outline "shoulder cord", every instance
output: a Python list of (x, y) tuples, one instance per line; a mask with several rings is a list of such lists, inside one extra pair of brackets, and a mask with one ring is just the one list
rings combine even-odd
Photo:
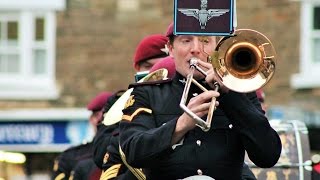
[(120, 144), (119, 146), (119, 150), (121, 158), (123, 162), (128, 168), (137, 178), (139, 180), (146, 180), (146, 176), (145, 175), (142, 171), (141, 169), (135, 168), (134, 168), (127, 163), (125, 155), (121, 148)]

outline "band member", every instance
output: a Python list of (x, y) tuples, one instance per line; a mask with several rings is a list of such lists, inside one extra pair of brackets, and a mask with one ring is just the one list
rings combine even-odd
[[(52, 179), (66, 180), (70, 178), (69, 177), (73, 169), (77, 164), (79, 162), (85, 159), (89, 159), (92, 158), (92, 142), (88, 142), (90, 143), (87, 143), (76, 146), (69, 148), (61, 153), (55, 160), (55, 163), (53, 169)], [(96, 96), (88, 103), (87, 108), (91, 113), (89, 120), (90, 123), (93, 127), (95, 130), (97, 125), (101, 119), (102, 115), (102, 112), (104, 105), (112, 94), (111, 92), (101, 92)]]
[(150, 69), (150, 73), (158, 70), (163, 68), (168, 70), (168, 78), (173, 78), (175, 74), (175, 66), (173, 58), (170, 56), (168, 56), (163, 58), (159, 61)]
[(315, 154), (311, 157), (312, 163), (312, 178), (310, 179), (315, 180), (320, 179), (320, 156), (319, 154)]
[[(90, 151), (91, 158), (79, 161), (72, 171), (69, 180), (99, 180), (101, 175), (102, 170), (96, 165), (92, 157), (93, 151), (92, 153), (92, 149)], [(111, 107), (122, 94), (125, 91), (121, 90), (120, 90), (109, 97), (103, 108), (102, 113), (103, 114), (108, 111)], [(99, 125), (102, 120), (102, 116), (100, 116), (99, 121)], [(93, 145), (91, 145), (91, 149), (92, 147), (93, 149)], [(98, 136), (98, 134), (95, 135)]]
[(262, 108), (266, 113), (267, 110), (267, 105), (265, 101), (265, 94), (263, 90), (262, 89), (258, 89), (256, 92), (259, 102), (260, 101)]
[[(256, 165), (262, 168), (272, 167), (277, 163), (281, 152), (281, 143), (278, 134), (270, 125), (258, 100), (255, 92), (249, 93), (238, 93), (226, 88), (214, 71), (211, 64), (207, 62), (208, 54), (211, 54), (216, 46), (216, 37), (208, 37), (204, 40), (198, 36), (186, 35), (173, 35), (173, 26), (168, 29), (167, 35), (170, 39), (169, 50), (175, 61), (176, 73), (172, 81), (157, 82), (153, 84), (133, 84), (134, 89), (123, 111), (123, 117), (120, 123), (120, 145), (130, 166), (143, 168), (147, 179), (181, 179), (196, 175), (200, 175), (218, 179), (241, 179), (245, 150)], [(206, 70), (207, 77), (195, 70), (193, 77), (201, 84), (208, 89), (214, 89), (214, 82), (218, 82), (220, 87), (218, 92), (211, 90), (203, 92), (197, 85), (191, 85), (187, 102), (188, 109), (200, 117), (205, 118), (209, 110), (212, 98), (217, 98), (211, 129), (206, 133), (196, 125), (196, 121), (181, 109), (179, 105), (184, 88), (185, 80), (190, 71), (190, 58), (197, 58), (199, 66)]]
[[(94, 142), (94, 161), (103, 171), (100, 179), (126, 179), (124, 180), (136, 179), (135, 177), (127, 168), (123, 163), (120, 156), (118, 146), (119, 148), (119, 141), (118, 137), (119, 133), (119, 127), (118, 129), (119, 122), (108, 126), (101, 124), (98, 127), (98, 133), (95, 137)], [(141, 75), (139, 72), (147, 72), (142, 74), (143, 76), (147, 74), (151, 67), (164, 57), (168, 56), (168, 53), (166, 49), (166, 43), (168, 42), (168, 38), (166, 36), (159, 34), (153, 34), (145, 37), (138, 43), (133, 59), (133, 66), (136, 72), (137, 72), (136, 77), (137, 81), (142, 77), (137, 78), (138, 75)], [(119, 111), (123, 111), (120, 108)]]
[(166, 44), (168, 40), (167, 37), (161, 34), (152, 34), (154, 35), (149, 35), (145, 37), (141, 40), (137, 46), (133, 60), (133, 66), (136, 71), (136, 72), (147, 71), (151, 69), (154, 64), (158, 62), (158, 60), (169, 55), (166, 48)]

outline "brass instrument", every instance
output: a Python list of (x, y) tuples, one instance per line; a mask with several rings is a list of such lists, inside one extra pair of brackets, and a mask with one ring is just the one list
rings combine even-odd
[[(125, 106), (125, 104), (130, 96), (130, 95), (133, 90), (133, 88), (130, 88), (120, 97), (104, 115), (103, 124), (107, 126), (114, 124), (118, 122), (122, 119), (122, 114), (123, 116), (122, 110)], [(163, 68), (150, 73), (137, 82), (139, 83), (155, 81), (164, 80), (168, 78), (168, 70)]]
[[(273, 46), (269, 39), (264, 35), (257, 31), (249, 29), (239, 29), (231, 36), (225, 37), (219, 41), (213, 54), (208, 54), (208, 61), (211, 62), (216, 73), (221, 79), (224, 86), (233, 91), (245, 93), (254, 91), (264, 86), (272, 77), (275, 71), (276, 54)], [(191, 117), (195, 120), (197, 125), (204, 131), (209, 131), (211, 126), (212, 116), (215, 109), (215, 103), (216, 99), (212, 98), (206, 122), (198, 116), (186, 107), (187, 98), (191, 83), (193, 83), (204, 91), (208, 91), (203, 86), (193, 79), (194, 70), (197, 70), (206, 76), (206, 72), (201, 69), (197, 64), (197, 59), (193, 57), (190, 61), (190, 72), (187, 77), (187, 79), (180, 104), (180, 107)], [(217, 91), (219, 87), (219, 84), (215, 82), (214, 86), (215, 86), (214, 90)]]

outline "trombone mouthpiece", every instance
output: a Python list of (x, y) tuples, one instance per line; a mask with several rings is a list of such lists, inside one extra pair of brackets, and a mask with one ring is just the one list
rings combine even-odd
[(205, 76), (208, 74), (203, 70), (203, 69), (198, 66), (198, 61), (200, 61), (200, 59), (193, 57), (191, 58), (189, 64), (190, 62), (190, 68), (192, 68), (192, 67), (199, 71), (201, 73)]
[(190, 66), (197, 66), (198, 62), (199, 59), (193, 57), (193, 58), (190, 59)]

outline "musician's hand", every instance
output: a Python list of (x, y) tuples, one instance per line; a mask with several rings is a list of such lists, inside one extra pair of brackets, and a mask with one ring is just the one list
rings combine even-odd
[(199, 67), (200, 67), (206, 71), (207, 71), (213, 68), (212, 64), (202, 60), (198, 60), (197, 62)]
[[(211, 104), (211, 100), (213, 96), (214, 97), (216, 98), (220, 96), (219, 92), (213, 91), (208, 91), (202, 93), (195, 97), (191, 98), (187, 106), (187, 108), (197, 115), (198, 117), (202, 117), (208, 114), (209, 108)], [(194, 129), (196, 126), (196, 121), (192, 118), (186, 113), (184, 113), (178, 118), (177, 122), (174, 136), (172, 140), (173, 144), (178, 142), (188, 131)], [(215, 106), (216, 106), (220, 105), (219, 104), (217, 100)]]
[(221, 89), (223, 93), (224, 92), (228, 92), (228, 88), (224, 86), (225, 85), (221, 82), (224, 81), (218, 76), (213, 68), (212, 64), (207, 62), (202, 61), (198, 61), (198, 65), (202, 68), (205, 69), (207, 75), (205, 79), (208, 84), (209, 84), (212, 89), (215, 89), (214, 83), (217, 82), (219, 85), (219, 89)]
[[(198, 116), (198, 117), (202, 117), (208, 114), (210, 105), (211, 105), (211, 101), (212, 97), (215, 97), (216, 98), (220, 96), (219, 92), (212, 91), (208, 91), (200, 94), (195, 97), (191, 98), (187, 106), (187, 108)], [(190, 130), (194, 128), (195, 127), (196, 121), (190, 117), (187, 113), (183, 113), (180, 117), (181, 121), (183, 121), (183, 128), (187, 130)], [(217, 106), (220, 104), (219, 103), (217, 100), (215, 106)]]

